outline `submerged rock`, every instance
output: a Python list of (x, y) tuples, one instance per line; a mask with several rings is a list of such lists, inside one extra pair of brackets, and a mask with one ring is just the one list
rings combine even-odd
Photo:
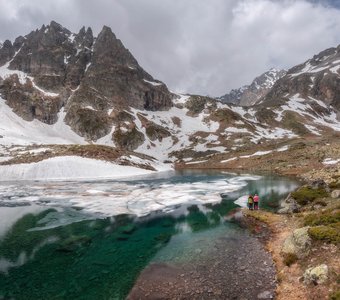
[(305, 285), (306, 284), (312, 284), (310, 283), (317, 284), (321, 284), (325, 282), (328, 278), (328, 266), (324, 264), (323, 264), (316, 267), (312, 267), (307, 269), (304, 274), (303, 277)]
[(293, 232), (284, 242), (282, 249), (282, 253), (285, 255), (290, 254), (295, 254), (298, 258), (302, 258), (308, 255), (311, 244), (311, 239), (308, 233), (308, 231), (309, 227), (305, 227), (294, 230)]

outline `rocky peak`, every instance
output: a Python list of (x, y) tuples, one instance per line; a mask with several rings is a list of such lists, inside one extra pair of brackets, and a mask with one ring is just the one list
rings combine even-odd
[(275, 82), (282, 77), (288, 72), (284, 70), (278, 70), (274, 68), (271, 68), (270, 70), (255, 78), (253, 82), (251, 83), (250, 88), (253, 91), (263, 89), (268, 89), (272, 88)]
[(277, 80), (283, 77), (287, 72), (284, 70), (278, 70), (273, 68), (268, 71), (255, 78), (250, 85), (246, 85), (238, 89), (233, 89), (227, 94), (218, 98), (217, 99), (223, 102), (236, 104), (244, 106), (250, 106), (255, 104), (259, 102), (262, 97), (266, 95), (273, 86)]
[(124, 65), (127, 66), (134, 67), (138, 66), (138, 63), (129, 50), (125, 48), (120, 40), (116, 38), (115, 34), (112, 31), (110, 27), (104, 26), (102, 30), (99, 34), (96, 40), (94, 47), (94, 60), (101, 63), (106, 64)]
[(25, 37), (21, 36), (20, 36), (16, 38), (14, 43), (13, 44), (14, 50), (17, 51), (21, 48), (25, 40)]
[(19, 115), (27, 120), (38, 119), (43, 122), (51, 124), (56, 122), (59, 110), (64, 106), (66, 113), (65, 121), (71, 126), (74, 131), (90, 140), (95, 140), (109, 133), (113, 122), (107, 112), (114, 109), (118, 111), (132, 107), (140, 109), (155, 110), (166, 110), (172, 106), (172, 95), (163, 83), (155, 79), (141, 68), (136, 60), (130, 52), (115, 35), (109, 27), (104, 26), (97, 38), (93, 37), (92, 29), (83, 27), (76, 35), (53, 20), (49, 25), (45, 25), (23, 37), (18, 37), (13, 44), (7, 40), (0, 50), (0, 63), (5, 64), (2, 74), (6, 74), (1, 83), (0, 93), (10, 107)]
[(0, 49), (0, 66), (2, 66), (3, 65), (13, 57), (15, 53), (15, 50), (13, 46), (11, 41), (7, 40), (3, 43), (3, 44), (1, 48)]
[(63, 26), (56, 22), (52, 20), (49, 25), (48, 28), (56, 32), (60, 32), (67, 35), (69, 35), (72, 33), (67, 29), (63, 27)]
[(74, 39), (78, 47), (83, 48), (91, 48), (93, 44), (94, 40), (92, 29), (89, 26), (86, 31), (84, 25), (80, 30), (78, 34), (77, 35), (76, 34)]

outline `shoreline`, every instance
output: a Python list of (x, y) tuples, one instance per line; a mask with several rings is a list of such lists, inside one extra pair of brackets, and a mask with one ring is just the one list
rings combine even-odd
[[(249, 229), (257, 234), (260, 234), (259, 239), (263, 244), (267, 252), (272, 258), (275, 264), (277, 283), (275, 300), (286, 300), (289, 294), (289, 299), (314, 300), (325, 299), (338, 300), (340, 295), (337, 283), (340, 269), (340, 257), (339, 246), (335, 243), (311, 240), (311, 245), (305, 249), (306, 253), (304, 257), (298, 258), (290, 263), (287, 262), (282, 250), (285, 243), (296, 230), (301, 228), (303, 214), (281, 214), (273, 213), (261, 210), (257, 211), (251, 211), (243, 208), (242, 212), (244, 216), (245, 222)], [(305, 282), (305, 272), (307, 268), (315, 267), (321, 264), (326, 264), (329, 271), (325, 282), (318, 281), (318, 279), (311, 283)], [(264, 227), (265, 230), (264, 239), (261, 235), (261, 231)], [(334, 208), (338, 210), (339, 206)]]
[(289, 299), (308, 299), (305, 288), (301, 282), (297, 280), (301, 272), (300, 268), (296, 266), (291, 270), (284, 265), (281, 253), (282, 244), (292, 231), (295, 225), (286, 216), (270, 213), (262, 210), (254, 212), (244, 209), (242, 210), (245, 220), (245, 222), (251, 231), (261, 231), (254, 234), (260, 234), (264, 227), (266, 231), (265, 237), (260, 239), (267, 252), (272, 258), (275, 265), (277, 282), (275, 300), (286, 300), (289, 293)]

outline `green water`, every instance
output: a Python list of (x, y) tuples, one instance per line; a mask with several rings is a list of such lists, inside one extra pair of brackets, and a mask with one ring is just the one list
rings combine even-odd
[[(263, 206), (275, 207), (282, 194), (283, 186), (285, 191), (295, 185), (288, 179), (264, 177), (260, 180), (248, 182), (247, 186), (236, 192), (222, 194), (222, 201), (218, 204), (177, 206), (172, 213), (155, 212), (147, 216), (139, 218), (127, 215), (79, 221), (67, 225), (50, 228), (40, 228), (46, 220), (65, 214), (74, 213), (82, 214), (81, 210), (70, 207), (64, 208), (47, 208), (38, 205), (36, 211), (21, 216), (8, 228), (0, 239), (0, 299), (124, 299), (132, 287), (140, 272), (152, 261), (163, 261), (180, 263), (190, 259), (199, 258), (212, 239), (225, 235), (237, 236), (237, 232), (241, 230), (237, 225), (225, 221), (225, 217), (230, 211), (239, 206), (233, 203), (240, 195), (256, 190), (263, 195)], [(188, 180), (185, 176), (190, 176), (192, 181), (208, 179), (212, 176), (225, 176), (221, 174), (190, 174), (177, 174), (175, 178), (166, 179), (180, 182), (180, 178)]]

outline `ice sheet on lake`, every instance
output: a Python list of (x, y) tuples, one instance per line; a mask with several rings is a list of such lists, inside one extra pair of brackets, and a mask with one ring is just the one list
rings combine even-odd
[(26, 184), (0, 185), (0, 195), (4, 198), (14, 202), (25, 202), (54, 207), (63, 207), (61, 208), (74, 207), (80, 209), (85, 213), (104, 217), (122, 214), (131, 214), (139, 216), (143, 216), (155, 211), (159, 211), (168, 212), (183, 204), (190, 205), (194, 204), (198, 205), (210, 203), (219, 203), (222, 199), (221, 194), (233, 192), (239, 190), (247, 185), (247, 181), (260, 179), (261, 176), (243, 175), (234, 177), (222, 177), (210, 179), (206, 178), (191, 182), (180, 182), (168, 180), (144, 181), (146, 180), (134, 181), (109, 181), (87, 182), (53, 182), (55, 183), (31, 182)]

